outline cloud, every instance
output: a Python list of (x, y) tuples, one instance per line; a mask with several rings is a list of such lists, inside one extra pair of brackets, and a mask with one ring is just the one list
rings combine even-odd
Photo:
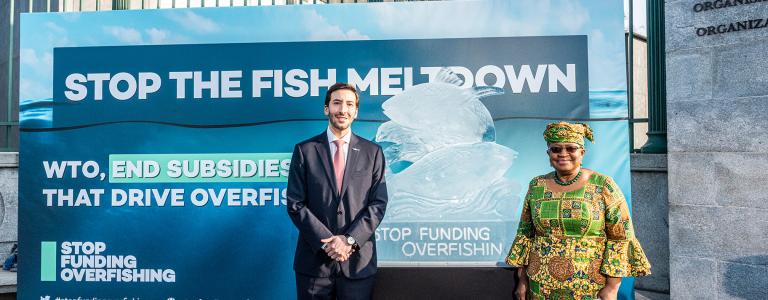
[(44, 34), (47, 38), (48, 44), (54, 47), (70, 47), (75, 45), (69, 38), (67, 29), (53, 22), (45, 22), (44, 24), (45, 32), (40, 34)]
[(561, 26), (568, 32), (573, 33), (581, 31), (585, 24), (589, 23), (590, 18), (588, 10), (582, 6), (579, 2), (572, 0), (564, 0), (557, 4), (558, 9), (555, 10), (555, 18), (560, 21)]
[[(626, 59), (623, 44), (610, 43), (606, 38), (605, 34), (600, 30), (594, 29), (589, 34), (589, 40), (590, 82), (590, 86), (608, 90), (618, 90), (626, 88), (626, 81), (625, 64), (623, 63)], [(596, 73), (594, 70), (600, 70)]]
[(144, 32), (148, 38), (150, 43), (158, 45), (161, 44), (178, 44), (189, 43), (189, 39), (184, 36), (176, 34), (168, 30), (161, 29), (153, 27), (144, 30)]
[(68, 22), (75, 22), (79, 21), (81, 12), (69, 12), (67, 13), (63, 13), (59, 14), (63, 20), (67, 21)]
[(53, 32), (58, 34), (62, 34), (66, 33), (66, 30), (62, 27), (52, 22), (47, 22), (43, 25), (47, 28), (51, 30), (51, 32)]
[[(20, 50), (20, 58), (21, 75), (19, 81), (19, 86), (21, 99), (25, 100), (30, 99), (37, 99), (50, 98), (52, 94), (51, 86), (53, 69), (53, 57), (50, 51), (39, 54), (33, 49), (28, 48), (24, 48)], [(35, 78), (31, 81), (29, 78)]]
[(119, 26), (107, 26), (103, 28), (104, 32), (105, 32), (113, 36), (120, 41), (124, 43), (133, 44), (142, 44), (143, 42), (142, 34), (136, 29)]
[(151, 28), (144, 31), (149, 36), (150, 40), (151, 43), (156, 44), (161, 44), (166, 42), (169, 36), (169, 32), (155, 28)]
[(39, 83), (40, 82), (28, 80), (24, 78), (20, 78), (19, 85), (21, 100), (44, 99), (52, 97), (52, 92), (50, 87)]
[(353, 28), (346, 31), (339, 26), (331, 24), (325, 17), (319, 14), (314, 10), (306, 12), (303, 19), (305, 29), (309, 31), (309, 40), (368, 40), (370, 37)]
[(460, 2), (462, 4), (451, 3), (452, 6), (465, 5), (467, 9), (439, 9), (440, 5), (450, 5), (436, 3), (412, 3), (400, 6), (381, 6), (376, 9), (376, 19), (382, 32), (393, 37), (405, 35), (413, 37), (414, 27), (425, 37), (465, 37), (482, 35), (511, 36), (534, 36), (563, 31), (572, 33), (579, 32), (589, 21), (589, 12), (576, 0), (528, 0), (522, 1)]
[[(503, 34), (519, 35), (524, 34), (536, 34), (536, 29), (528, 25), (532, 24), (523, 19), (514, 19), (504, 14), (495, 13), (498, 3), (492, 2), (487, 5), (475, 5), (477, 3), (465, 2), (460, 5), (468, 5), (472, 9), (441, 9), (438, 14), (434, 9), (430, 9), (420, 3), (408, 3), (416, 7), (403, 6), (381, 6), (376, 11), (377, 15), (375, 18), (378, 22), (379, 27), (385, 35), (400, 36), (404, 35), (411, 36), (415, 33), (419, 33), (425, 37), (460, 37), (475, 36), (479, 33), (497, 32)], [(538, 1), (530, 5), (540, 5)], [(491, 23), (485, 20), (494, 20)]]
[(500, 36), (543, 36), (580, 34), (588, 36), (590, 87), (600, 89), (622, 89), (625, 85), (624, 42), (619, 22), (619, 28), (608, 28), (609, 24), (597, 21), (617, 19), (598, 14), (577, 0), (521, 0), (515, 1), (459, 2), (413, 2), (406, 5), (390, 6), (378, 6), (371, 19), (376, 20), (377, 29), (382, 33), (375, 38), (453, 38)]
[(38, 56), (34, 49), (25, 48), (20, 50), (20, 64), (24, 67), (24, 71), (28, 70), (32, 70), (40, 75), (49, 75), (52, 71), (53, 57), (50, 52), (45, 52)]
[(169, 19), (177, 23), (188, 30), (201, 34), (207, 34), (216, 33), (221, 30), (218, 24), (212, 20), (199, 15), (190, 11), (182, 13), (172, 12), (167, 15)]

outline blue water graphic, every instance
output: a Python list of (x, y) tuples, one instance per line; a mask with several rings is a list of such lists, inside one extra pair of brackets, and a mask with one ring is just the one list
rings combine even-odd
[[(610, 91), (589, 91), (590, 118), (624, 118), (628, 117), (627, 93), (623, 90), (614, 90)], [(48, 128), (52, 127), (53, 121), (53, 108), (57, 105), (67, 105), (63, 103), (54, 102), (52, 98), (46, 98), (44, 99), (34, 99), (22, 100), (20, 103), (20, 126), (23, 128)]]
[(44, 99), (32, 99), (20, 101), (19, 108), (20, 114), (19, 118), (20, 122), (20, 127), (25, 128), (48, 128), (52, 127), (53, 115), (53, 108), (56, 104), (51, 97)]
[(628, 107), (627, 94), (625, 90), (614, 90), (610, 91), (589, 91), (590, 115), (591, 118), (624, 118), (628, 117)]

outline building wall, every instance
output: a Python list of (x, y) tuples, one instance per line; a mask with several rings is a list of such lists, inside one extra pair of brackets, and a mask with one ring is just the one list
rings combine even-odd
[(18, 153), (5, 152), (0, 154), (0, 258), (3, 262), (10, 252), (12, 245), (18, 241)]
[(705, 1), (673, 0), (665, 2), (668, 137), (670, 273), (672, 299), (768, 299), (768, 194), (765, 187), (768, 164), (768, 63), (768, 27), (713, 35), (697, 36), (697, 29), (746, 20), (765, 19), (768, 15), (768, 3), (762, 2), (699, 12), (694, 11), (695, 6)]
[(636, 278), (635, 285), (636, 289), (668, 294), (670, 289), (669, 270), (668, 201), (667, 196), (668, 192), (667, 181), (667, 156), (663, 154), (631, 154), (632, 185), (632, 217), (636, 234), (652, 266), (652, 275)]

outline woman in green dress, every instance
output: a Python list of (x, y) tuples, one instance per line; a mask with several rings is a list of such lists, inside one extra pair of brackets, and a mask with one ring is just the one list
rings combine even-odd
[(587, 300), (598, 299), (607, 300), (616, 299), (622, 277), (650, 275), (650, 265), (634, 233), (626, 201), (621, 191), (612, 178), (594, 171), (582, 168), (582, 159), (585, 153), (584, 138), (593, 141), (592, 130), (585, 124), (560, 122), (548, 125), (543, 135), (547, 143), (550, 162), (555, 171), (534, 178), (531, 182), (526, 196), (517, 234), (506, 259), (507, 264), (518, 268), (519, 283), (515, 293), (519, 299), (564, 299)]

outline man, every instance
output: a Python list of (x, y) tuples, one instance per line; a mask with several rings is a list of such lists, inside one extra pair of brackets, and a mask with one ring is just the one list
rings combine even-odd
[(296, 145), (292, 156), (287, 189), (287, 208), (289, 216), (299, 231), (294, 263), (298, 299), (371, 299), (377, 269), (374, 232), (384, 216), (388, 198), (385, 180), (385, 161), (381, 147), (352, 133), (350, 126), (358, 114), (359, 96), (354, 86), (343, 83), (336, 83), (329, 88), (326, 94), (324, 111), (329, 120), (328, 128), (321, 134)]

